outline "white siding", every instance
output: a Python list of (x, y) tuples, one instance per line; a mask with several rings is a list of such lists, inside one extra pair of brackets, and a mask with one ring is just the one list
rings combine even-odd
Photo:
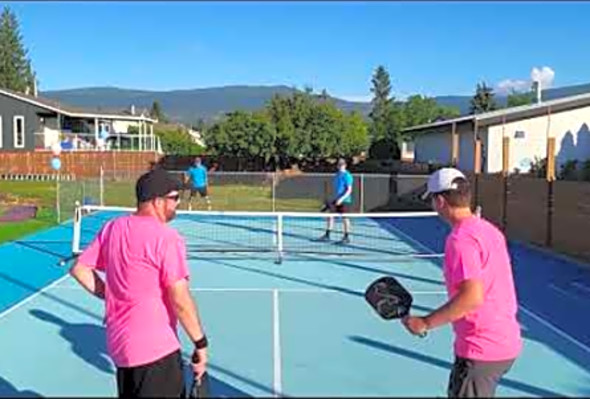
[(491, 126), (488, 128), (487, 143), (486, 147), (487, 153), (486, 167), (485, 171), (488, 173), (494, 173), (502, 170), (502, 131), (501, 127), (495, 126)]
[(131, 126), (138, 127), (140, 123), (133, 121), (125, 121), (115, 120), (113, 121), (112, 122), (112, 130), (111, 134), (120, 133), (124, 134), (128, 132), (128, 128)]
[[(451, 127), (445, 132), (427, 132), (419, 136), (415, 140), (415, 162), (425, 163), (430, 162), (446, 165), (451, 165)], [(474, 135), (471, 123), (457, 126), (457, 133), (459, 136), (459, 150), (458, 163), (457, 167), (461, 170), (471, 172), (474, 167)], [(486, 137), (486, 128), (480, 128), (479, 132), (482, 137)]]
[(438, 132), (434, 133), (427, 132), (416, 137), (415, 142), (415, 156), (414, 158), (415, 162), (424, 163), (432, 162), (438, 164), (450, 164), (451, 160), (451, 137), (450, 133)]
[[(458, 163), (457, 167), (461, 170), (467, 172), (472, 172), (474, 168), (474, 133), (471, 125), (466, 125), (462, 127), (459, 127), (457, 131), (459, 135), (459, 152)], [(480, 129), (480, 135), (481, 133), (481, 127)]]
[[(550, 118), (550, 124), (546, 115), (507, 123), (504, 127), (505, 133), (510, 139), (510, 156), (509, 167), (511, 171), (517, 168), (523, 172), (527, 171), (530, 163), (536, 158), (546, 158), (546, 141), (548, 132), (556, 138), (556, 172), (559, 173), (563, 164), (568, 160), (576, 159), (582, 161), (590, 159), (590, 106), (578, 109), (552, 114)], [(488, 172), (493, 173), (501, 171), (502, 167), (502, 125), (496, 125), (489, 128), (490, 133), (488, 151)], [(524, 133), (524, 138), (515, 138), (517, 132)]]

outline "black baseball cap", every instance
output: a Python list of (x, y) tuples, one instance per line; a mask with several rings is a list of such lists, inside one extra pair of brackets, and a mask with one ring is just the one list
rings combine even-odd
[(145, 202), (160, 197), (164, 197), (174, 191), (179, 191), (182, 186), (180, 181), (170, 173), (164, 169), (160, 168), (156, 168), (144, 174), (137, 180), (136, 187), (136, 198), (138, 203)]

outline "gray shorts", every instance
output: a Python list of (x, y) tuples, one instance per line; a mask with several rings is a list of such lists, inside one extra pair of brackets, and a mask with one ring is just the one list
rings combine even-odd
[(493, 397), (495, 394), (496, 388), (502, 376), (508, 372), (516, 359), (501, 361), (479, 361), (456, 357), (449, 379), (448, 392), (448, 398), (460, 398)]

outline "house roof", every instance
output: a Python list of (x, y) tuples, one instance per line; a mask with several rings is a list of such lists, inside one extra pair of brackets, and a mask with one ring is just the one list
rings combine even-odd
[(474, 123), (477, 121), (479, 126), (485, 126), (499, 124), (532, 117), (546, 115), (550, 113), (560, 112), (590, 105), (590, 93), (585, 93), (577, 95), (565, 97), (528, 105), (519, 106), (498, 110), (472, 115), (468, 115), (452, 119), (414, 126), (404, 129), (405, 133), (415, 133), (417, 132), (469, 122)]
[(94, 118), (118, 120), (141, 121), (156, 123), (157, 120), (145, 116), (145, 111), (140, 115), (131, 115), (127, 112), (94, 110), (82, 109), (64, 105), (56, 101), (45, 98), (33, 96), (17, 92), (4, 88), (0, 88), (0, 94), (52, 111), (58, 113), (72, 117), (81, 118)]

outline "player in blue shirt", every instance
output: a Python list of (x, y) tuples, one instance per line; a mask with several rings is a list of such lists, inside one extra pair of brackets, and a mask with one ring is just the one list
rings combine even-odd
[(189, 210), (192, 210), (192, 199), (196, 196), (197, 192), (200, 196), (200, 197), (204, 198), (207, 204), (208, 210), (211, 210), (211, 203), (210, 199), (208, 195), (208, 189), (207, 168), (203, 165), (200, 157), (196, 157), (192, 166), (186, 171), (187, 177), (190, 181), (189, 185), (190, 189), (189, 206), (188, 204)]
[[(344, 214), (350, 211), (350, 207), (352, 203), (353, 178), (351, 174), (346, 168), (346, 161), (340, 157), (337, 164), (338, 170), (334, 177), (333, 186), (335, 197), (333, 200), (328, 203), (324, 209), (330, 209), (331, 212), (336, 212), (340, 214)], [(350, 233), (350, 221), (347, 217), (342, 217), (344, 234), (340, 243), (346, 244), (350, 242), (349, 231)], [(327, 228), (325, 234), (319, 239), (325, 241), (330, 240), (330, 233), (333, 228), (334, 218), (330, 217), (327, 221)]]

